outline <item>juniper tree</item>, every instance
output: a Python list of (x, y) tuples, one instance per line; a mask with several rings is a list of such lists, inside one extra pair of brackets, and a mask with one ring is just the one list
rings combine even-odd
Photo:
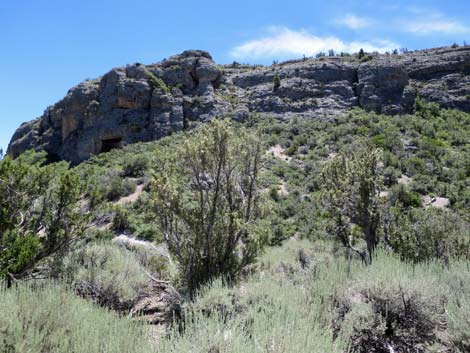
[(14, 160), (7, 155), (0, 163), (0, 278), (6, 278), (8, 283), (29, 275), (42, 260), (63, 254), (70, 242), (80, 236), (84, 231), (85, 223), (77, 208), (77, 204), (80, 195), (79, 188), (80, 182), (74, 172), (69, 169), (67, 163), (58, 163), (53, 165), (43, 166), (45, 155), (38, 153), (26, 153)]
[(273, 92), (275, 92), (280, 88), (281, 82), (280, 76), (277, 73), (273, 78)]
[[(380, 193), (382, 186), (382, 181), (380, 157), (380, 151), (375, 149), (362, 148), (349, 155), (342, 153), (326, 164), (322, 176), (325, 189), (324, 194), (325, 205), (332, 218), (334, 226), (334, 232), (343, 245), (357, 252), (364, 261), (371, 261), (373, 252), (378, 242), (378, 229), (380, 225)], [(354, 226), (358, 227), (366, 244), (367, 254), (362, 250), (354, 246), (353, 232)]]
[(257, 183), (261, 157), (261, 145), (259, 139), (242, 129), (234, 129), (227, 120), (211, 122), (193, 133), (173, 152), (168, 150), (164, 158), (160, 157), (157, 166), (158, 170), (154, 172), (153, 191), (156, 204), (156, 213), (169, 249), (180, 265), (182, 279), (190, 296), (203, 284), (218, 276), (235, 278), (242, 268), (253, 261), (261, 247), (263, 239), (251, 231), (254, 224), (260, 213), (259, 203), (260, 197)]

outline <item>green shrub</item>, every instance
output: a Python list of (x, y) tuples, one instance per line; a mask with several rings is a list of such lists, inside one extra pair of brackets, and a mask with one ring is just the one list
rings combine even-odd
[(126, 177), (132, 177), (134, 178), (143, 177), (148, 167), (149, 162), (146, 156), (138, 155), (134, 156), (133, 156), (127, 160), (126, 161), (123, 167), (123, 176)]
[(111, 179), (109, 185), (105, 186), (104, 195), (104, 199), (110, 201), (115, 201), (122, 197), (126, 196), (134, 192), (136, 188), (136, 182), (128, 179), (122, 179), (118, 177), (114, 177), (116, 178)]
[(198, 108), (202, 106), (202, 98), (199, 96), (194, 96), (192, 99), (192, 106)]
[(261, 199), (259, 194), (258, 177), (261, 160), (261, 144), (259, 138), (242, 129), (234, 129), (228, 120), (213, 120), (191, 135), (176, 149), (169, 149), (160, 155), (161, 159), (157, 163), (158, 168), (155, 172), (152, 187), (154, 195), (158, 219), (170, 251), (181, 266), (182, 280), (191, 297), (199, 286), (218, 276), (226, 276), (234, 280), (244, 267), (254, 261), (263, 244), (264, 236), (254, 231), (253, 226), (259, 217)]
[(287, 148), (286, 153), (287, 155), (292, 156), (296, 154), (298, 150), (298, 145), (294, 143), (294, 144), (291, 145)]
[(359, 61), (362, 63), (367, 62), (373, 60), (373, 57), (370, 55), (363, 55), (365, 56), (361, 57)]
[(116, 207), (115, 210), (112, 222), (112, 227), (115, 231), (120, 232), (122, 232), (128, 229), (129, 229), (129, 210), (124, 207)]
[(280, 88), (281, 82), (280, 76), (277, 73), (273, 78), (273, 90), (274, 92), (278, 90)]
[(170, 93), (170, 89), (162, 79), (156, 76), (151, 72), (148, 72), (149, 78), (149, 82), (152, 88), (158, 88), (160, 89), (166, 94)]
[(87, 192), (91, 207), (93, 208), (105, 201), (116, 201), (120, 198), (128, 195), (135, 191), (136, 187), (136, 182), (122, 177), (123, 171), (117, 167), (103, 168), (105, 167), (95, 167), (91, 170), (82, 172), (86, 174), (87, 182)]
[(404, 208), (417, 207), (421, 207), (422, 201), (420, 195), (415, 192), (410, 192), (405, 185), (401, 184), (393, 185), (389, 192), (389, 197), (388, 197), (390, 204), (396, 206), (398, 205)]
[(389, 166), (386, 168), (385, 168), (383, 173), (384, 175), (384, 184), (387, 186), (391, 186), (397, 183), (398, 178), (401, 176), (401, 171), (400, 171), (393, 167)]
[(273, 246), (278, 246), (282, 244), (288, 237), (282, 225), (278, 224), (279, 225), (274, 226), (273, 233), (270, 239), (270, 245)]
[[(355, 260), (348, 261), (341, 255), (331, 253), (331, 243), (325, 242), (287, 241), (283, 246), (272, 248), (258, 260), (258, 269), (238, 287), (226, 287), (220, 279), (200, 290), (194, 303), (185, 308), (186, 323), (183, 336), (175, 327), (160, 343), (158, 352), (176, 351), (241, 353), (259, 352), (261, 347), (267, 347), (266, 352), (391, 352), (425, 352), (437, 349), (444, 351), (466, 352), (468, 341), (468, 298), (470, 294), (469, 278), (470, 270), (465, 262), (451, 261), (446, 268), (435, 262), (418, 265), (403, 262), (393, 255), (378, 251), (371, 266), (365, 267)], [(303, 269), (298, 256), (300, 251), (313, 255), (313, 266)]]
[(95, 229), (97, 230), (92, 230), (90, 236), (93, 240), (100, 241), (110, 241), (115, 237), (115, 233), (112, 230), (108, 229)]
[(31, 151), (14, 160), (7, 156), (0, 162), (0, 280), (6, 278), (9, 284), (13, 281), (28, 276), (40, 262), (44, 262), (61, 259), (73, 239), (81, 237), (84, 233), (87, 217), (80, 213), (77, 206), (81, 193), (81, 184), (77, 174), (69, 168), (68, 164), (62, 163), (43, 165), (45, 161), (45, 153), (35, 153)]
[(303, 272), (297, 258), (298, 252), (306, 243), (298, 242), (288, 245), (293, 247), (287, 251), (285, 247), (271, 249), (260, 261), (264, 275), (256, 274), (245, 281), (241, 287), (227, 288), (220, 279), (201, 289), (194, 303), (187, 307), (185, 314), (186, 320), (183, 336), (174, 328), (168, 337), (161, 340), (157, 352), (184, 352), (205, 353), (210, 352), (243, 353), (271, 352), (275, 353), (290, 352), (340, 352), (346, 348), (339, 340), (333, 341), (332, 331), (323, 326), (322, 301), (312, 293), (313, 278)]
[[(355, 251), (366, 261), (371, 261), (373, 251), (379, 242), (380, 216), (380, 193), (383, 183), (381, 169), (381, 151), (362, 146), (351, 154), (341, 153), (324, 165), (322, 175), (324, 187), (323, 194), (323, 203), (332, 220), (334, 233), (343, 246)], [(360, 229), (359, 238), (364, 241), (367, 247), (367, 251), (356, 247), (354, 243), (356, 238), (353, 229)], [(368, 256), (366, 260), (366, 251)]]
[(413, 267), (389, 256), (380, 255), (370, 270), (355, 272), (353, 278), (348, 280), (340, 286), (336, 293), (335, 305), (335, 314), (333, 318), (334, 328), (339, 338), (349, 342), (349, 352), (356, 352), (387, 351), (408, 352), (413, 351), (419, 347), (418, 352), (423, 352), (438, 348), (444, 349), (441, 339), (445, 336), (445, 327), (441, 324), (446, 321), (445, 308), (445, 301), (448, 294), (446, 285), (440, 282), (436, 274), (442, 271), (437, 264), (432, 263), (421, 266)]
[(279, 189), (277, 185), (274, 185), (270, 187), (268, 192), (271, 199), (277, 202), (280, 198), (279, 193)]
[(129, 251), (122, 247), (109, 243), (90, 243), (84, 247), (75, 251), (68, 256), (65, 265), (65, 272), (72, 283), (76, 293), (86, 298), (92, 299), (98, 304), (115, 310), (122, 311), (128, 310), (133, 304), (137, 297), (139, 291), (143, 289), (149, 280), (142, 266), (139, 262), (134, 253)]
[(391, 239), (391, 243), (395, 251), (405, 260), (416, 262), (428, 261), (432, 259), (439, 259), (448, 262), (450, 258), (457, 257), (470, 258), (470, 226), (456, 214), (448, 210), (436, 209), (432, 207), (425, 209), (413, 209), (406, 213), (400, 214), (397, 223), (397, 228)]
[(70, 291), (62, 286), (54, 284), (46, 284), (38, 287), (22, 285), (11, 289), (0, 289), (0, 352), (37, 352), (60, 353), (67, 352), (82, 353), (97, 352), (116, 353), (153, 352), (155, 348), (148, 341), (144, 327), (125, 317), (120, 317), (79, 298)]

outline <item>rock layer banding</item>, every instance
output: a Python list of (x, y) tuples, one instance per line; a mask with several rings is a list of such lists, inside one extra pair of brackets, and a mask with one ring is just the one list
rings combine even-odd
[[(217, 66), (207, 52), (196, 50), (187, 51), (156, 64), (148, 65), (136, 64), (114, 69), (99, 78), (83, 82), (70, 90), (63, 99), (47, 109), (41, 117), (20, 126), (14, 135), (7, 152), (14, 157), (28, 149), (45, 150), (51, 160), (65, 160), (77, 164), (96, 154), (127, 144), (158, 139), (172, 132), (190, 127), (194, 121), (205, 122), (214, 117), (227, 116), (241, 121), (253, 113), (261, 113), (283, 119), (294, 117), (315, 118), (329, 117), (354, 107), (386, 114), (402, 114), (412, 111), (414, 100), (418, 95), (429, 101), (438, 102), (443, 108), (454, 108), (470, 112), (470, 46), (455, 48), (448, 47), (410, 52), (400, 55), (373, 55), (370, 61), (362, 63), (354, 57), (330, 57), (318, 59), (295, 60), (266, 67), (235, 64)], [(273, 89), (273, 80), (278, 75), (281, 85)]]

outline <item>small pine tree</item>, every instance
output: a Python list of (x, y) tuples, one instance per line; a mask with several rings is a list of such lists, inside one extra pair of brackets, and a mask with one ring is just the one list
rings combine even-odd
[(365, 55), (365, 53), (363, 49), (364, 48), (361, 48), (358, 53), (357, 55), (358, 59), (362, 59)]
[(281, 82), (280, 76), (277, 73), (273, 78), (273, 90), (274, 92), (278, 90), (280, 88)]

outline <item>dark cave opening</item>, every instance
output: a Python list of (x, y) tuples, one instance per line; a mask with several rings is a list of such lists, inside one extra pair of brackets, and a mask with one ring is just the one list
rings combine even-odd
[(101, 148), (100, 153), (103, 153), (108, 152), (114, 149), (117, 149), (122, 147), (122, 138), (120, 137), (115, 137), (117, 138), (103, 139), (101, 142)]

